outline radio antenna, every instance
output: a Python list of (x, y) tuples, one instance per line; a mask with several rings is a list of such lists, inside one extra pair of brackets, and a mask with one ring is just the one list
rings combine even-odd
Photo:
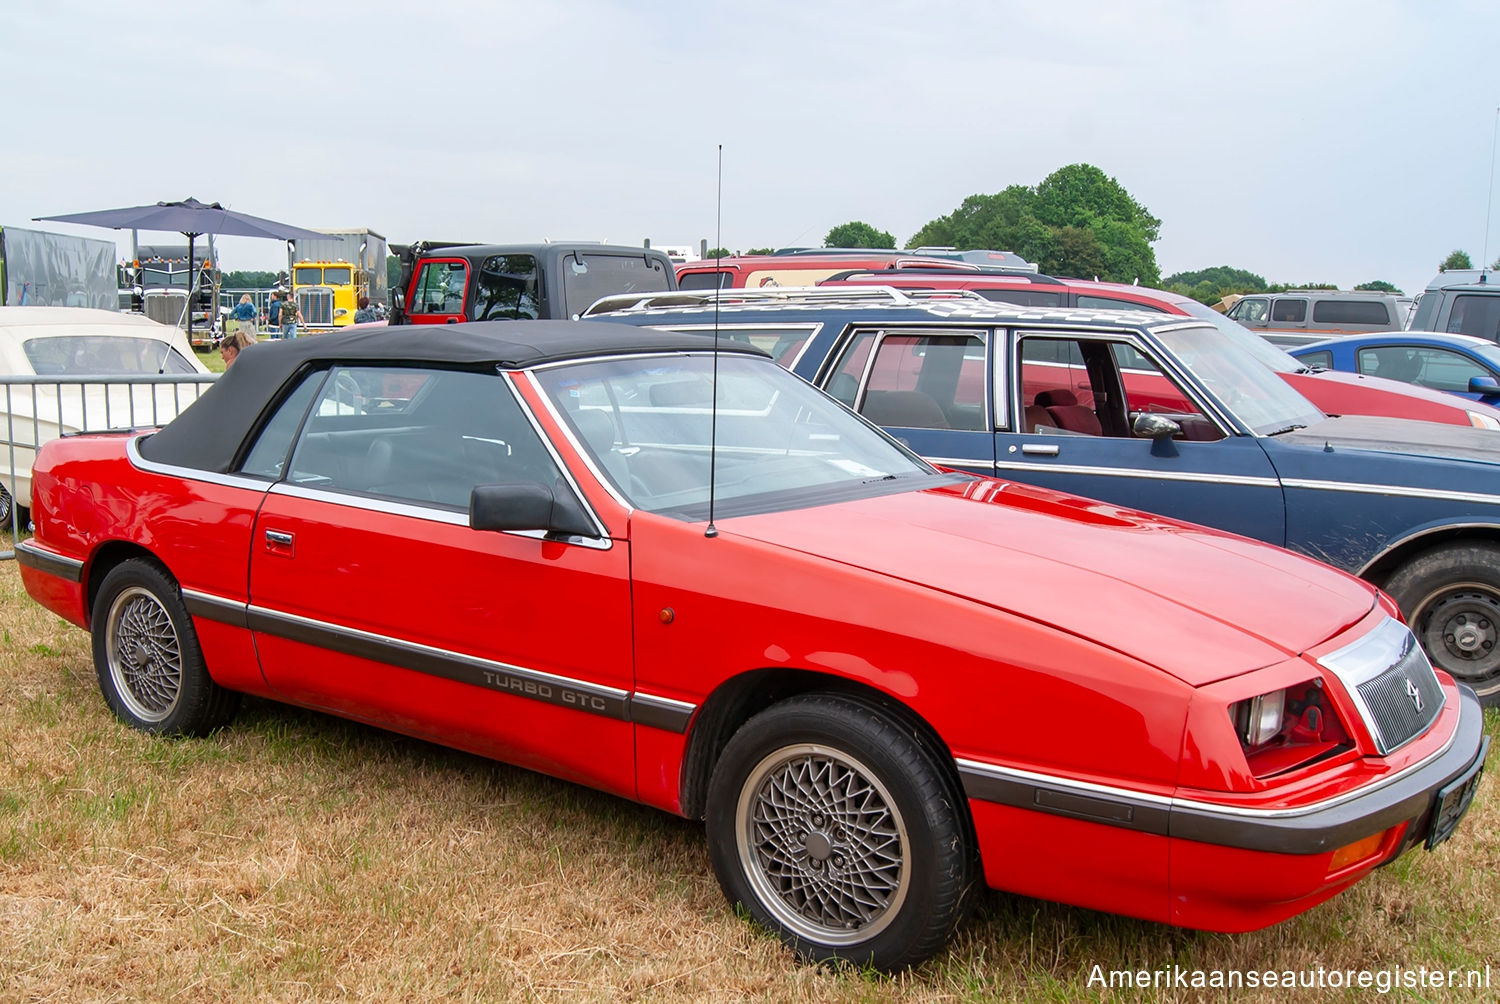
[(714, 523), (716, 471), (717, 378), (719, 347), (719, 307), (723, 283), (722, 262), (723, 249), (722, 240), (722, 142), (717, 149), (715, 264), (715, 282), (712, 367), (710, 451), (710, 464), (708, 522), (704, 537), (713, 538), (718, 536), (718, 531)]

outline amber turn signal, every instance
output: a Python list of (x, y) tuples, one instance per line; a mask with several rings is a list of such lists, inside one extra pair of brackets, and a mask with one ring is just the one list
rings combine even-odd
[(1372, 857), (1378, 852), (1385, 836), (1386, 830), (1334, 850), (1327, 870), (1331, 874)]

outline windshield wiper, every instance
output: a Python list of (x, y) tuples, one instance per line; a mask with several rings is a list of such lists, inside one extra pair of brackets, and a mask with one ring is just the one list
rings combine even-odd
[(1307, 425), (1294, 423), (1268, 434), (1273, 437), (1299, 430), (1307, 428)]

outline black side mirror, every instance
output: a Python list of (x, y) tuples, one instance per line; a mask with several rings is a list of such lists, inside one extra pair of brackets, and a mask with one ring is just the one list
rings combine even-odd
[(511, 531), (539, 530), (551, 535), (599, 538), (598, 530), (570, 492), (559, 494), (540, 482), (478, 485), (471, 492), (469, 511), (469, 524), (474, 530), (493, 531)]
[(404, 290), (400, 288), (394, 288), (389, 291), (389, 307), (387, 315), (387, 321), (389, 325), (398, 325), (406, 323), (405, 301)]
[(1134, 420), (1132, 426), (1132, 434), (1139, 438), (1148, 438), (1154, 440), (1170, 439), (1182, 434), (1182, 427), (1175, 421), (1162, 415), (1150, 413), (1140, 413)]

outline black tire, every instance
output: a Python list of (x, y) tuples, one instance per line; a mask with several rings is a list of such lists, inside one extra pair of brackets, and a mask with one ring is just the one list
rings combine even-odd
[(5, 485), (0, 484), (0, 525), (8, 529), (12, 520), (13, 498), (10, 492)]
[(158, 564), (144, 559), (131, 559), (111, 569), (102, 582), (92, 610), (93, 655), (101, 692), (112, 711), (124, 722), (144, 732), (166, 735), (204, 735), (232, 719), (240, 696), (217, 685), (208, 674), (191, 618), (184, 606), (178, 586)]
[(712, 864), (725, 896), (778, 935), (804, 959), (817, 962), (839, 960), (890, 971), (913, 965), (940, 949), (963, 917), (978, 870), (978, 855), (956, 778), (904, 727), (877, 706), (837, 695), (813, 694), (779, 702), (746, 722), (731, 739), (715, 767), (707, 801), (706, 823)]
[(1392, 575), (1385, 587), (1399, 605), (1412, 630), (1434, 664), (1474, 689), (1485, 705), (1500, 705), (1500, 547), (1485, 543), (1455, 543), (1435, 547), (1414, 557)]

